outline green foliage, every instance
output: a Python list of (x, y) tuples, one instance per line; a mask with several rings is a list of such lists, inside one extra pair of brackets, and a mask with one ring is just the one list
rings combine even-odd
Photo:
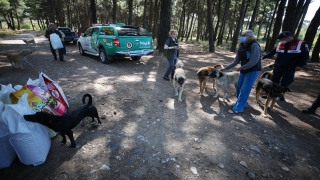
[(8, 29), (0, 29), (0, 37), (11, 36), (9, 35), (14, 35), (17, 33), (15, 31)]

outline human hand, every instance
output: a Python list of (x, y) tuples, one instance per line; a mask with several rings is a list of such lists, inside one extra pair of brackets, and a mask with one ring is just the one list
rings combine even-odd
[(242, 69), (243, 68), (240, 67), (236, 68), (236, 71), (241, 71)]

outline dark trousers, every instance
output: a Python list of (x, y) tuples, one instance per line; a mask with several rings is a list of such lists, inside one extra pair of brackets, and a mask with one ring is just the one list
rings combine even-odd
[[(55, 59), (57, 59), (57, 56), (56, 52), (52, 47), (51, 42), (49, 43), (50, 45), (50, 49)], [(63, 49), (58, 49), (59, 53), (59, 59), (62, 60), (63, 60)]]
[(275, 67), (273, 71), (273, 75), (274, 74), (271, 80), (274, 82), (279, 84), (283, 86), (283, 87), (287, 87), (293, 82), (294, 82), (295, 69), (293, 68), (287, 68)]

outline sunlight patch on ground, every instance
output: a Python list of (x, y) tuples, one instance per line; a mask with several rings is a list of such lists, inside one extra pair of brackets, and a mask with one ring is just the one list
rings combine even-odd
[(147, 81), (152, 82), (156, 82), (156, 77), (157, 73), (155, 72), (150, 72), (148, 76), (147, 77)]
[(132, 137), (136, 135), (138, 127), (137, 123), (132, 122), (128, 122), (126, 126), (123, 127), (123, 131), (125, 136), (130, 137)]
[(11, 44), (9, 45), (18, 44), (27, 44), (21, 40), (2, 40), (1, 39), (0, 44)]
[(174, 103), (175, 105), (175, 99), (168, 99), (168, 100), (166, 104), (167, 108), (171, 110), (175, 110)]

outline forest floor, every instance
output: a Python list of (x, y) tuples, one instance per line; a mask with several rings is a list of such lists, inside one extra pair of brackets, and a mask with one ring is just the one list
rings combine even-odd
[[(110, 64), (101, 64), (98, 57), (80, 55), (77, 46), (71, 43), (66, 45), (67, 50), (66, 63), (54, 60), (49, 48), (48, 41), (38, 33), (31, 31), (25, 31), (18, 34), (0, 39), (0, 52), (9, 51), (18, 51), (27, 47), (34, 52), (27, 59), (35, 68), (30, 68), (26, 63), (24, 70), (12, 68), (4, 56), (0, 55), (0, 84), (25, 85), (28, 79), (37, 79), (41, 70), (60, 85), (66, 96), (72, 110), (82, 105), (81, 99), (84, 93), (90, 93), (93, 97), (93, 102), (102, 118), (102, 125), (98, 127), (91, 126), (89, 118), (73, 129), (77, 148), (68, 148), (70, 141), (65, 145), (60, 145), (62, 138), (58, 135), (52, 139), (51, 147), (46, 160), (43, 164), (36, 166), (24, 165), (17, 157), (8, 168), (0, 169), (0, 179), (119, 179), (127, 180), (132, 179), (240, 179), (284, 179), (315, 180), (320, 178), (320, 110), (310, 115), (301, 114), (301, 110), (308, 108), (318, 95), (320, 87), (319, 77), (320, 67), (318, 63), (309, 63), (303, 70), (296, 73), (295, 82), (290, 86), (291, 92), (285, 94), (286, 101), (277, 101), (274, 108), (275, 112), (263, 115), (263, 98), (259, 104), (255, 102), (255, 92), (253, 88), (249, 98), (249, 106), (243, 113), (235, 114), (228, 113), (236, 99), (232, 94), (235, 90), (232, 86), (228, 91), (226, 103), (221, 98), (212, 98), (215, 93), (210, 80), (203, 96), (199, 96), (199, 84), (196, 73), (200, 67), (218, 64), (228, 64), (234, 59), (234, 53), (217, 49), (215, 53), (202, 52), (200, 47), (190, 44), (182, 44), (180, 58), (185, 64), (184, 68), (187, 79), (181, 102), (177, 101), (171, 82), (164, 81), (162, 77), (167, 67), (167, 61), (158, 53), (143, 57), (139, 62), (128, 59), (120, 59)], [(38, 46), (32, 44), (28, 47), (20, 39), (34, 37)], [(263, 60), (263, 65), (270, 63)]]

